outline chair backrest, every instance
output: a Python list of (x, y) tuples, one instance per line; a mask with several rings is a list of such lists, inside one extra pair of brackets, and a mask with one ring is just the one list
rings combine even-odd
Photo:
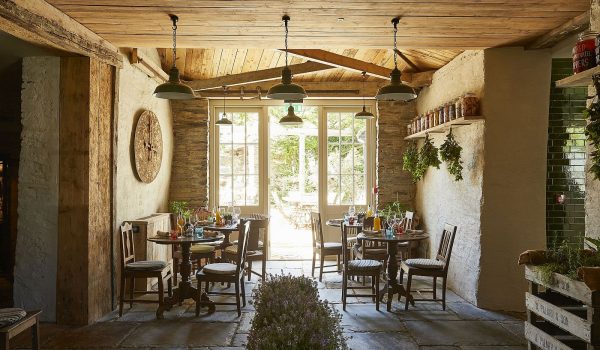
[(267, 245), (266, 244), (266, 240), (268, 236), (269, 219), (267, 218), (257, 219), (254, 218), (247, 220), (251, 223), (250, 226), (247, 251), (255, 251), (259, 249), (259, 243), (261, 232), (264, 239), (263, 244)]
[(352, 228), (347, 226), (342, 222), (341, 226), (342, 246), (342, 255), (343, 267), (346, 271), (348, 260), (349, 254), (348, 239), (348, 235)]
[(323, 237), (321, 217), (320, 213), (316, 212), (311, 212), (310, 215), (311, 220), (311, 224), (313, 243), (313, 247), (315, 248), (319, 247), (321, 248), (324, 246)]
[(135, 251), (133, 235), (133, 231), (131, 223), (127, 222), (120, 226), (120, 238), (122, 258), (121, 261), (121, 267), (124, 268), (127, 264), (135, 261)]
[(247, 221), (241, 220), (239, 224), (239, 230), (237, 255), (236, 262), (237, 266), (236, 271), (236, 275), (240, 276), (243, 271), (246, 262), (247, 250), (248, 246), (249, 234), (251, 223), (251, 221)]
[(451, 225), (447, 223), (444, 226), (444, 228), (436, 257), (436, 260), (444, 262), (444, 270), (448, 269), (450, 259), (453, 245), (457, 229), (457, 226)]
[(413, 228), (414, 212), (408, 211), (405, 212), (404, 223), (404, 230), (414, 229)]

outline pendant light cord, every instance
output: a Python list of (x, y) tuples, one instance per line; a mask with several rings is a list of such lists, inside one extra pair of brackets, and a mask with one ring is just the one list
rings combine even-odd
[(173, 23), (172, 27), (173, 35), (172, 33), (173, 49), (173, 63), (172, 67), (176, 67), (176, 37), (177, 25), (178, 17), (174, 15), (170, 15), (171, 18)]
[(285, 62), (286, 68), (288, 65), (288, 23), (289, 19), (284, 19), (285, 29)]
[(223, 118), (226, 118), (226, 101), (227, 87), (225, 86), (223, 86), (224, 93), (223, 102)]
[(399, 18), (394, 18), (392, 21), (394, 25), (394, 53), (393, 51), (394, 58), (394, 62), (396, 69), (397, 67), (397, 53), (396, 55), (397, 49), (397, 27), (399, 20)]
[(366, 75), (366, 71), (363, 71), (362, 74), (363, 79), (362, 82), (362, 87), (363, 91), (362, 94), (363, 106), (363, 110), (365, 110), (365, 95), (364, 91), (365, 85)]

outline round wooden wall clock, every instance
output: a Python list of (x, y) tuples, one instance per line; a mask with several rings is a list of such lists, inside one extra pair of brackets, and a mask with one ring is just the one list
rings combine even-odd
[(136, 171), (140, 180), (145, 183), (151, 183), (156, 177), (160, 169), (162, 160), (162, 135), (159, 121), (153, 112), (146, 110), (140, 116), (137, 122), (134, 137), (134, 154)]

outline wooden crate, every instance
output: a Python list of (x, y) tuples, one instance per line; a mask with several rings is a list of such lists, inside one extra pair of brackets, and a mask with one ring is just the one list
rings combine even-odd
[(573, 349), (600, 349), (600, 292), (592, 292), (583, 282), (574, 280), (559, 274), (554, 274), (551, 284), (544, 282), (540, 276), (540, 270), (535, 266), (526, 265), (525, 270), (525, 276), (529, 283), (529, 291), (526, 295), (527, 321), (525, 323), (525, 335), (530, 349), (564, 350)]

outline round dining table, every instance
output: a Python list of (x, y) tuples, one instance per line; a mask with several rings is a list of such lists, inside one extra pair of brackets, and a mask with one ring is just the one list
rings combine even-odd
[(387, 311), (391, 311), (391, 305), (394, 294), (398, 294), (407, 298), (414, 307), (414, 303), (412, 295), (408, 294), (402, 284), (399, 284), (397, 279), (398, 269), (398, 263), (397, 256), (398, 244), (404, 242), (420, 241), (429, 238), (428, 233), (423, 233), (413, 234), (407, 233), (395, 235), (391, 237), (386, 236), (383, 232), (370, 235), (363, 233), (358, 234), (357, 238), (360, 243), (361, 240), (386, 243), (387, 247), (387, 255), (388, 259), (387, 264), (387, 281), (385, 286), (380, 290), (379, 295), (381, 301), (387, 293)]
[[(182, 257), (179, 270), (181, 277), (179, 284), (174, 288), (172, 297), (165, 298), (164, 306), (157, 311), (158, 318), (162, 318), (164, 309), (170, 309), (173, 305), (180, 304), (186, 299), (193, 299), (198, 303), (198, 289), (191, 286), (191, 274), (192, 270), (191, 253), (190, 251), (192, 244), (214, 242), (223, 239), (223, 235), (218, 235), (214, 237), (181, 237), (174, 239), (167, 237), (162, 237), (156, 236), (147, 238), (148, 241), (158, 244), (169, 245), (180, 245), (181, 249)], [(211, 302), (205, 291), (200, 297), (200, 300), (208, 303), (209, 312), (215, 312), (215, 307)]]
[(231, 233), (239, 230), (238, 222), (234, 224), (224, 225), (220, 226), (213, 224), (208, 225), (204, 226), (203, 227), (204, 230), (213, 231), (221, 233), (224, 237), (221, 246), (224, 248), (231, 245), (230, 238)]

